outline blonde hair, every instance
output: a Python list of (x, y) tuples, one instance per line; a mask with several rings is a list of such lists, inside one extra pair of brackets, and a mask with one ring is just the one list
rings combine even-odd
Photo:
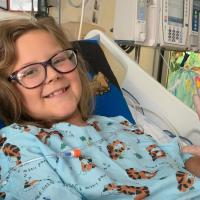
[[(0, 21), (0, 118), (8, 125), (15, 122), (23, 124), (32, 124), (40, 126), (48, 126), (48, 121), (39, 121), (33, 118), (26, 111), (26, 109), (23, 105), (22, 99), (20, 96), (20, 94), (13, 85), (13, 84), (8, 81), (8, 77), (10, 74), (17, 59), (15, 49), (15, 43), (18, 38), (24, 34), (29, 31), (36, 30), (44, 30), (48, 32), (53, 35), (62, 48), (69, 48), (73, 45), (68, 41), (66, 36), (60, 27), (56, 23), (53, 18), (47, 17), (49, 18), (43, 18), (36, 20), (24, 19), (8, 20)], [(77, 68), (79, 73), (82, 85), (82, 93), (78, 108), (81, 114), (83, 120), (86, 120), (92, 112), (93, 108), (93, 95), (91, 91), (89, 86), (89, 82), (87, 78), (87, 71), (83, 60), (79, 54), (78, 57), (78, 63), (79, 63)]]

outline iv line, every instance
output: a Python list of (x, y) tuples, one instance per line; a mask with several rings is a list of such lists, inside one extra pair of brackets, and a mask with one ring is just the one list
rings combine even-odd
[(7, 181), (6, 180), (8, 176), (9, 176), (12, 171), (19, 167), (23, 166), (32, 162), (38, 161), (38, 160), (50, 158), (55, 157), (64, 157), (68, 158), (72, 157), (77, 158), (81, 156), (81, 152), (80, 149), (76, 148), (74, 148), (74, 150), (67, 151), (55, 153), (56, 154), (45, 155), (34, 158), (26, 161), (20, 164), (13, 167), (6, 173), (5, 178), (1, 179), (0, 180), (0, 186), (3, 185), (7, 184)]
[[(140, 124), (137, 119), (138, 119), (138, 115), (137, 110), (139, 107), (140, 109), (148, 111), (148, 112), (153, 114), (153, 115), (158, 117), (161, 121), (169, 127), (171, 128), (175, 135), (177, 139), (177, 141), (181, 149), (183, 146), (183, 145), (180, 138), (180, 135), (176, 129), (172, 124), (173, 123), (168, 122), (170, 121), (162, 115), (162, 117), (156, 113), (145, 107), (140, 105), (139, 103), (135, 103), (131, 98), (131, 104), (129, 104), (134, 110), (134, 118), (136, 122), (136, 126), (139, 128), (142, 128), (144, 131), (144, 128)], [(129, 92), (124, 89), (122, 89), (130, 95), (132, 96)]]

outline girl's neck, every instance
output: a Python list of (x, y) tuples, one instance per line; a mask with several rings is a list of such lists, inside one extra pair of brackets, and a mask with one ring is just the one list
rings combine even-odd
[(73, 115), (71, 116), (70, 117), (66, 119), (66, 123), (67, 122), (71, 124), (73, 124), (79, 126), (86, 126), (87, 124), (87, 122), (83, 120), (81, 114), (78, 109), (74, 112), (76, 113), (71, 114)]

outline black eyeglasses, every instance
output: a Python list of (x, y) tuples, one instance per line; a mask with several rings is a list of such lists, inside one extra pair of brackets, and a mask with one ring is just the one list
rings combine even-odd
[(64, 73), (62, 74), (73, 72), (77, 66), (78, 62), (77, 58), (77, 54), (76, 50), (72, 49), (65, 49), (52, 56), (51, 58), (44, 62), (41, 62), (30, 64), (14, 72), (9, 76), (8, 81), (15, 81), (24, 87), (28, 89), (32, 89), (37, 87), (41, 85), (46, 80), (47, 74), (47, 67), (50, 66), (56, 71), (59, 73)]

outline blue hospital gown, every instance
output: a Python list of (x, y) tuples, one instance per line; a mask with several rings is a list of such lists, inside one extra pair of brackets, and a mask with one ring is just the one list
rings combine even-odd
[[(200, 179), (189, 173), (184, 167), (184, 161), (187, 156), (180, 154), (178, 144), (176, 139), (172, 139), (171, 143), (163, 144), (158, 144), (151, 136), (132, 125), (122, 117), (117, 117), (109, 118), (101, 116), (93, 116), (88, 121), (87, 126), (81, 127), (64, 122), (55, 124), (49, 129), (39, 128), (31, 125), (23, 126), (17, 124), (13, 124), (0, 130), (0, 154), (1, 178), (0, 195), (1, 199), (16, 200), (59, 200), (63, 199), (78, 200), (137, 200), (148, 199), (152, 200), (177, 199), (185, 200), (192, 199), (200, 199)], [(81, 151), (81, 156), (77, 158), (71, 157), (62, 157), (61, 152), (69, 151), (78, 147)]]

